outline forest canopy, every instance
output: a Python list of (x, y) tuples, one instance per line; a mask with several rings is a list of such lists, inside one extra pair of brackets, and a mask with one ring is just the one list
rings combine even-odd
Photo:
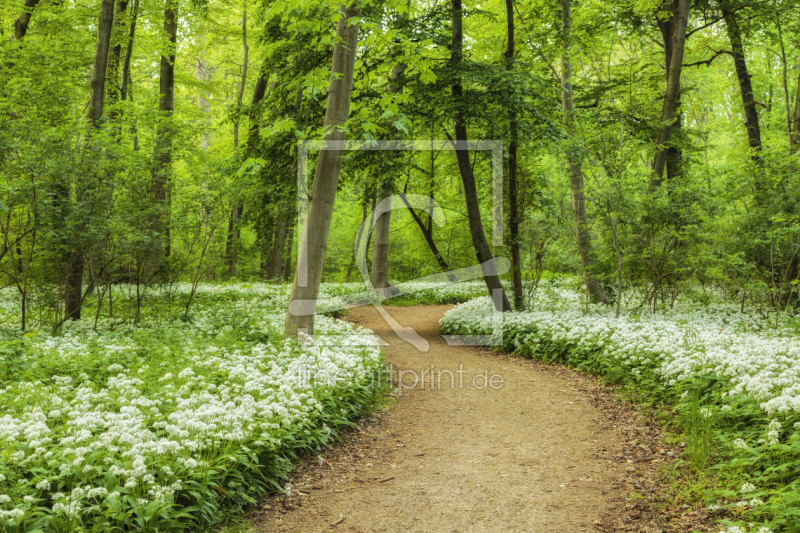
[[(57, 328), (66, 320), (78, 320), (87, 301), (99, 302), (120, 282), (167, 293), (176, 281), (294, 280), (299, 250), (308, 250), (311, 279), (349, 281), (361, 278), (354, 248), (361, 246), (372, 286), (381, 289), (401, 281), (509, 257), (509, 273), (483, 271), (490, 289), (509, 278), (512, 298), (499, 306), (524, 308), (526, 288), (548, 273), (570, 273), (584, 279), (587, 301), (656, 308), (681, 294), (714, 290), (768, 314), (793, 307), (798, 274), (797, 152), (800, 124), (800, 54), (798, 6), (788, 1), (521, 1), (461, 3), (386, 1), (353, 3), (148, 0), (90, 2), (15, 0), (0, 7), (0, 232), (0, 287), (15, 295), (24, 315)], [(298, 144), (323, 140), (443, 140), (429, 150), (311, 150), (305, 163), (310, 182), (298, 189)], [(501, 141), (502, 177), (496, 176), (489, 151), (465, 149), (458, 141)], [(388, 197), (391, 211), (374, 219), (373, 208)], [(416, 194), (431, 199), (428, 208), (404, 203)], [(501, 210), (502, 246), (492, 236)], [(642, 288), (636, 302), (626, 296), (626, 287)], [(502, 179), (502, 207), (491, 190)], [(311, 248), (301, 244), (307, 221)], [(306, 201), (319, 185), (318, 204)]]

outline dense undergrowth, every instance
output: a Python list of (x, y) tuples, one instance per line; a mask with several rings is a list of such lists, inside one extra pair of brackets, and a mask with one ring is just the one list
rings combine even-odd
[(225, 516), (221, 511), (251, 503), (268, 491), (281, 490), (281, 481), (298, 457), (314, 453), (379, 401), (386, 386), (380, 349), (375, 340), (347, 324), (319, 315), (316, 330), (336, 340), (302, 344), (281, 340), (284, 316), (279, 305), (283, 290), (262, 286), (202, 287), (189, 315), (167, 316), (165, 302), (152, 301), (145, 317), (135, 324), (124, 316), (100, 319), (95, 329), (92, 320), (66, 325), (60, 333), (37, 329), (21, 335), (7, 329), (0, 340), (3, 365), (0, 369), (0, 513), (3, 531), (165, 531), (196, 530), (212, 526)]
[(729, 533), (778, 531), (795, 533), (800, 531), (800, 340), (789, 326), (774, 328), (760, 317), (741, 313), (737, 308), (719, 304), (700, 305), (687, 300), (655, 313), (627, 313), (615, 319), (613, 310), (595, 305), (581, 312), (581, 295), (553, 284), (537, 296), (535, 311), (506, 314), (502, 319), (502, 338), (489, 298), (483, 297), (458, 306), (443, 317), (440, 327), (445, 334), (495, 335), (505, 351), (550, 362), (562, 363), (624, 386), (648, 412), (665, 414), (677, 425), (686, 450), (682, 455), (683, 466), (693, 472), (700, 488), (695, 493), (718, 518), (722, 528)]

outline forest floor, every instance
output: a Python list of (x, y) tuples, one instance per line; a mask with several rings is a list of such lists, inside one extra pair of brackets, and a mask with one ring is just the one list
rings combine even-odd
[[(351, 308), (347, 319), (370, 329), (386, 341), (385, 358), (394, 370), (425, 372), (425, 385), (403, 390), (392, 407), (363, 422), (341, 442), (322, 452), (323, 462), (314, 456), (291, 475), (291, 496), (279, 494), (261, 504), (256, 522), (256, 531), (313, 533), (326, 531), (367, 532), (532, 532), (631, 531), (652, 533), (666, 531), (712, 531), (707, 515), (697, 508), (667, 500), (658, 472), (669, 466), (673, 451), (667, 449), (660, 429), (631, 406), (616, 400), (612, 391), (595, 379), (560, 366), (504, 355), (482, 347), (448, 346), (437, 331), (439, 320), (451, 306), (386, 307), (395, 320), (414, 329), (431, 344), (424, 353), (397, 337), (373, 307)], [(402, 377), (406, 386), (412, 385), (415, 377), (408, 372)]]

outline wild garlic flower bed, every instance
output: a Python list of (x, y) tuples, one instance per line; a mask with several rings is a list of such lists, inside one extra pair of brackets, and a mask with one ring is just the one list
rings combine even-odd
[(117, 319), (100, 319), (96, 333), (91, 320), (66, 325), (61, 335), (35, 331), (0, 344), (6, 363), (0, 397), (0, 531), (104, 531), (109, 529), (175, 531), (214, 522), (222, 505), (252, 502), (254, 497), (277, 488), (297, 454), (316, 451), (374, 402), (383, 388), (381, 350), (372, 334), (325, 316), (316, 317), (316, 333), (337, 336), (337, 345), (325, 345), (324, 341), (301, 343), (280, 340), (285, 311), (275, 307), (284, 288), (258, 290), (204, 287), (188, 320), (149, 318), (134, 326)]
[[(800, 413), (800, 339), (766, 329), (761, 319), (741, 314), (725, 305), (709, 309), (681, 307), (660, 313), (614, 318), (614, 311), (593, 306), (591, 312), (583, 313), (573, 305), (562, 305), (556, 310), (510, 313), (503, 318), (504, 344), (511, 344), (513, 352), (536, 356), (542, 348), (542, 336), (554, 343), (571, 343), (588, 351), (598, 351), (617, 360), (635, 376), (646, 370), (651, 371), (670, 385), (708, 375), (724, 377), (730, 384), (726, 396), (742, 395), (758, 400), (762, 409), (769, 415), (796, 416)], [(448, 332), (492, 335), (494, 323), (490, 298), (482, 297), (458, 306), (446, 314), (442, 321), (442, 329)], [(571, 304), (580, 301), (580, 296), (562, 289), (565, 301)]]
[(800, 338), (787, 330), (774, 330), (760, 317), (740, 313), (737, 308), (720, 304), (705, 306), (679, 301), (674, 309), (638, 315), (630, 313), (615, 319), (613, 307), (591, 306), (588, 312), (581, 312), (581, 295), (555, 286), (537, 296), (535, 311), (507, 313), (499, 319), (488, 296), (459, 305), (447, 313), (440, 323), (443, 334), (499, 336), (498, 325), (502, 323), (502, 348), (519, 355), (562, 362), (628, 385), (641, 401), (653, 407), (670, 405), (685, 433), (685, 461), (697, 470), (712, 469), (720, 485), (707, 492), (709, 507), (731, 531), (743, 532), (800, 531), (800, 414)]

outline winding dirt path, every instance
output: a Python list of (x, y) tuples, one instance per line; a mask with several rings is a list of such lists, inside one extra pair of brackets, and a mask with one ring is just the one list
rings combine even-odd
[(620, 481), (633, 461), (607, 460), (620, 456), (624, 438), (592, 403), (597, 384), (561, 368), (499, 354), (484, 348), (448, 345), (437, 332), (438, 321), (450, 306), (386, 308), (400, 324), (412, 327), (431, 344), (428, 352), (421, 352), (396, 336), (372, 306), (352, 309), (347, 319), (372, 330), (389, 344), (385, 348), (387, 364), (403, 372), (404, 385), (408, 386), (425, 371), (425, 385), (403, 390), (395, 405), (375, 420), (363, 423), (338, 458), (334, 450), (325, 463), (309, 462), (294, 473), (292, 497), (275, 499), (265, 505), (258, 531), (311, 533), (330, 530), (354, 532), (558, 532), (605, 531), (597, 520), (608, 515), (612, 501), (626, 501), (627, 491)]

